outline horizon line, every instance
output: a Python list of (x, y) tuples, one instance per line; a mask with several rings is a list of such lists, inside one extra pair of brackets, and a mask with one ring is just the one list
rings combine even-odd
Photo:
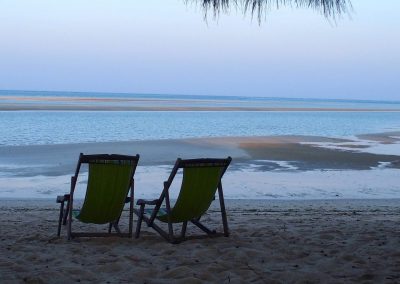
[(149, 96), (153, 95), (160, 96), (167, 96), (190, 97), (197, 97), (201, 100), (201, 97), (228, 98), (247, 99), (245, 98), (262, 99), (273, 99), (300, 100), (330, 101), (342, 102), (346, 102), (353, 101), (367, 103), (383, 103), (381, 102), (389, 103), (400, 104), (400, 100), (389, 100), (367, 99), (345, 99), (333, 98), (301, 97), (285, 97), (263, 96), (225, 95), (191, 94), (184, 94), (180, 93), (176, 94), (168, 93), (150, 93), (121, 92), (99, 91), (70, 91), (66, 90), (62, 91), (58, 90), (32, 90), (10, 89), (0, 89), (0, 97), (2, 92), (15, 92), (46, 93), (60, 93), (83, 94), (102, 94), (106, 95), (109, 94), (134, 95)]

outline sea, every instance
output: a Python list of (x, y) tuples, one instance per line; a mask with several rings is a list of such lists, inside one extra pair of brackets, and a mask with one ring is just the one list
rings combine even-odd
[[(124, 141), (171, 139), (209, 137), (254, 136), (307, 135), (340, 138), (351, 138), (356, 135), (400, 130), (400, 101), (342, 100), (273, 98), (220, 96), (197, 96), (141, 94), (84, 93), (55, 92), (0, 91), (0, 104), (17, 105), (21, 103), (21, 98), (28, 97), (32, 100), (23, 100), (23, 104), (38, 105), (66, 104), (71, 105), (87, 104), (89, 103), (75, 98), (89, 98), (91, 105), (110, 105), (133, 104), (137, 106), (161, 106), (182, 107), (195, 105), (199, 107), (245, 107), (249, 110), (223, 111), (94, 111), (34, 110), (0, 111), (0, 145), (14, 146), (23, 145), (37, 145)], [(292, 109), (289, 111), (252, 111), (252, 109), (262, 107), (274, 109)], [(300, 111), (305, 108), (326, 109), (336, 109), (332, 111)], [(343, 108), (354, 110), (342, 112)], [(34, 100), (35, 96), (42, 100)], [(129, 99), (136, 99), (132, 103)]]
[[(298, 135), (357, 139), (356, 135), (400, 131), (400, 101), (312, 99), (302, 99), (220, 96), (201, 95), (197, 96), (142, 94), (11, 91), (0, 91), (0, 147), (21, 151), (35, 145), (73, 144), (92, 142), (113, 142), (212, 137), (265, 136)], [(246, 169), (229, 169), (224, 178), (225, 198), (240, 199), (307, 199), (400, 198), (399, 169), (383, 167), (369, 170), (355, 170), (333, 171), (329, 170), (297, 171), (290, 167), (286, 170), (261, 171), (249, 164)], [(49, 165), (29, 165), (22, 158), (12, 165), (0, 157), (0, 199), (51, 198), (69, 191), (70, 173), (58, 176), (44, 174), (28, 175), (23, 174)], [(138, 166), (135, 185), (137, 198), (158, 198), (161, 183), (169, 174), (171, 165)], [(173, 108), (190, 108), (194, 106), (209, 109), (205, 111), (193, 110), (169, 110), (161, 111), (156, 109), (167, 106)], [(118, 107), (126, 105), (153, 109), (146, 110), (119, 111)], [(400, 144), (389, 145), (396, 153), (387, 153), (398, 155)], [(88, 105), (96, 106), (89, 111), (79, 107)], [(83, 198), (85, 190), (81, 189), (76, 197)], [(83, 174), (83, 182), (78, 184), (83, 186), (87, 177)], [(232, 108), (228, 111), (220, 111), (220, 108)], [(259, 111), (262, 107), (269, 111)], [(177, 191), (170, 196), (176, 197)], [(71, 166), (70, 172), (75, 169)]]

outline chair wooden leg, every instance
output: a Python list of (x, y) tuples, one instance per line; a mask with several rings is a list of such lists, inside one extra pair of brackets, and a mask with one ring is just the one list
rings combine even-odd
[(118, 234), (121, 234), (121, 231), (119, 227), (118, 221), (113, 223), (112, 224), (112, 225)]
[(72, 236), (72, 217), (71, 210), (69, 210), (67, 226), (67, 236), (68, 240), (71, 240)]
[(173, 225), (170, 219), (171, 208), (170, 207), (169, 192), (167, 191), (165, 195), (165, 199), (167, 215), (168, 223), (168, 232), (169, 238), (171, 243), (175, 242), (173, 227)]
[(192, 222), (192, 223), (205, 232), (209, 235), (215, 235), (216, 233), (216, 232), (209, 229), (198, 221), (199, 220), (194, 219), (190, 221)]
[(63, 225), (66, 225), (69, 212), (70, 202), (70, 200), (67, 200), (67, 203), (66, 208), (64, 212), (63, 221)]
[(121, 232), (119, 226), (120, 216), (116, 221), (112, 222), (109, 223), (109, 228), (108, 232), (111, 233), (112, 228), (112, 226), (119, 235)]
[[(76, 182), (76, 178), (75, 177), (71, 177), (71, 191), (70, 196), (67, 202), (67, 205), (66, 214), (64, 214), (68, 216), (67, 232), (67, 236), (68, 240), (71, 240), (72, 236), (72, 218), (73, 200), (73, 190)], [(67, 218), (66, 216), (65, 218)]]
[(175, 236), (174, 238), (173, 224), (170, 222), (168, 222), (168, 233), (170, 241), (170, 242), (174, 242)]
[(187, 223), (189, 222), (185, 221), (187, 222), (183, 222), (182, 226), (181, 237), (183, 240), (185, 237), (187, 227)]
[(223, 191), (221, 183), (218, 186), (219, 199), (221, 212), (223, 225), (224, 235), (226, 237), (230, 236), (229, 235), (229, 229), (227, 219), (226, 211), (224, 201)]
[(64, 211), (64, 202), (61, 202), (59, 216), (59, 221), (58, 226), (57, 235), (59, 238), (61, 231), (61, 227), (63, 219)]
[(133, 219), (134, 201), (134, 180), (133, 178), (130, 191), (130, 195), (129, 212), (129, 236), (132, 237), (133, 227)]
[(142, 220), (143, 222), (144, 209), (145, 205), (144, 204), (140, 206), (140, 208), (138, 216), (137, 225), (135, 234), (135, 238), (139, 238), (141, 228)]
[(174, 244), (179, 243), (179, 240), (172, 238), (171, 240), (170, 234), (162, 229), (162, 228), (156, 225), (155, 222), (151, 222), (151, 219), (139, 211), (137, 214), (138, 216), (138, 224), (135, 237), (137, 236), (138, 238), (140, 230), (140, 223), (141, 225), (142, 221), (145, 221), (148, 226), (152, 228), (156, 231), (167, 241)]

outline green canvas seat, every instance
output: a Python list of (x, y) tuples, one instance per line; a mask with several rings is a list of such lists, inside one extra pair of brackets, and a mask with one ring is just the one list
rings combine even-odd
[[(177, 243), (185, 239), (186, 228), (189, 221), (211, 236), (217, 235), (214, 231), (210, 230), (200, 222), (200, 218), (206, 213), (215, 197), (216, 192), (218, 191), (225, 237), (229, 235), (228, 227), (225, 209), (221, 179), (225, 172), (231, 161), (230, 156), (226, 159), (205, 159), (177, 160), (168, 180), (164, 184), (164, 188), (159, 199), (153, 200), (138, 200), (137, 204), (141, 206), (139, 210), (134, 212), (138, 215), (138, 220), (136, 232), (136, 237), (139, 237), (142, 221), (144, 220), (148, 226), (152, 227), (166, 239), (173, 243)], [(169, 190), (175, 176), (181, 168), (183, 172), (182, 182), (179, 194), (174, 206), (170, 206)], [(182, 230), (179, 237), (174, 237), (173, 224), (182, 222)], [(155, 224), (155, 220), (168, 224), (168, 232), (164, 231), (162, 228)], [(153, 205), (155, 208), (145, 208), (146, 205)], [(165, 202), (165, 208), (160, 206)]]
[[(58, 236), (60, 235), (62, 222), (68, 225), (68, 239), (78, 236), (107, 236), (112, 235), (111, 230), (113, 226), (119, 236), (132, 236), (133, 216), (133, 199), (134, 181), (133, 177), (139, 160), (139, 155), (134, 156), (114, 155), (84, 155), (80, 155), (75, 175), (71, 179), (71, 189), (70, 194), (57, 197), (57, 202), (61, 204), (58, 231)], [(82, 164), (88, 164), (88, 180), (85, 198), (81, 209), (73, 209), (74, 194), (80, 169)], [(73, 232), (71, 227), (73, 218), (83, 223), (102, 224), (109, 224), (108, 233), (77, 233)], [(121, 233), (118, 225), (125, 203), (130, 203), (129, 226), (129, 233)], [(67, 207), (64, 211), (64, 203), (67, 202)]]

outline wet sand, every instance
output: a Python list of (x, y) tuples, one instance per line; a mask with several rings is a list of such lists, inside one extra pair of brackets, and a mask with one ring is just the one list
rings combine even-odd
[[(15, 197), (22, 198), (33, 197), (47, 198), (68, 192), (70, 176), (74, 172), (79, 154), (112, 153), (134, 155), (138, 152), (141, 156), (135, 177), (139, 198), (157, 198), (163, 181), (167, 178), (177, 157), (185, 158), (216, 157), (224, 158), (230, 156), (234, 159), (225, 177), (228, 184), (226, 195), (231, 198), (287, 199), (366, 198), (400, 198), (400, 191), (398, 179), (398, 172), (400, 168), (400, 155), (379, 154), (366, 152), (372, 147), (388, 146), (398, 150), (400, 144), (383, 144), (376, 142), (361, 145), (359, 141), (321, 137), (303, 136), (277, 136), (275, 137), (240, 137), (142, 141), (29, 146), (0, 146), (0, 198)], [(81, 183), (86, 184), (86, 168), (82, 168)], [(378, 134), (385, 138), (394, 134)], [(332, 145), (338, 146), (332, 149)]]
[[(242, 137), (208, 138), (120, 142), (88, 143), (53, 145), (19, 146), (0, 146), (0, 170), (4, 173), (17, 176), (60, 175), (71, 173), (75, 166), (79, 153), (91, 154), (96, 153), (114, 153), (131, 155), (140, 154), (140, 166), (172, 165), (177, 157), (186, 158), (213, 157), (224, 157), (231, 156), (233, 160), (232, 168), (238, 168), (242, 164), (256, 163), (262, 161), (284, 161), (289, 162), (299, 170), (367, 170), (381, 165), (381, 163), (386, 163), (388, 168), (400, 168), (400, 156), (396, 155), (375, 154), (362, 151), (366, 147), (358, 148), (356, 141), (323, 137), (303, 136), (280, 136), (275, 137)], [(325, 142), (336, 144), (354, 142), (354, 150), (333, 149), (321, 147), (317, 144)], [(381, 134), (380, 137), (387, 137), (394, 134)], [(274, 165), (270, 170), (276, 169), (278, 165)]]
[(384, 133), (378, 133), (370, 134), (358, 135), (357, 137), (360, 139), (370, 140), (379, 142), (385, 144), (390, 144), (400, 142), (400, 132), (388, 132)]
[(373, 167), (378, 167), (380, 163), (390, 163), (389, 167), (400, 168), (399, 161), (400, 161), (400, 157), (395, 155), (378, 155), (369, 153), (345, 151), (341, 151), (319, 147), (315, 147), (309, 144), (306, 145), (297, 143), (282, 143), (278, 144), (270, 143), (241, 143), (240, 146), (248, 152), (252, 158), (269, 160), (292, 161), (292, 164), (303, 170), (315, 170), (320, 169), (341, 170), (348, 169), (367, 170)]
[[(231, 236), (210, 239), (195, 238), (177, 245), (167, 243), (151, 229), (144, 227), (141, 239), (99, 238), (82, 238), (67, 242), (64, 229), (61, 239), (56, 237), (58, 209), (53, 200), (0, 201), (0, 217), (2, 228), (0, 263), (1, 283), (69, 283), (73, 282), (134, 283), (398, 283), (400, 279), (400, 210), (400, 199), (388, 200), (253, 201), (249, 200), (226, 200)], [(203, 220), (212, 228), (221, 229), (220, 216), (217, 211), (217, 206), (213, 207)], [(75, 222), (72, 228), (91, 230), (105, 230), (104, 226), (95, 227)], [(197, 236), (202, 233), (189, 225), (188, 235)], [(121, 220), (121, 228), (126, 229), (126, 211)]]

